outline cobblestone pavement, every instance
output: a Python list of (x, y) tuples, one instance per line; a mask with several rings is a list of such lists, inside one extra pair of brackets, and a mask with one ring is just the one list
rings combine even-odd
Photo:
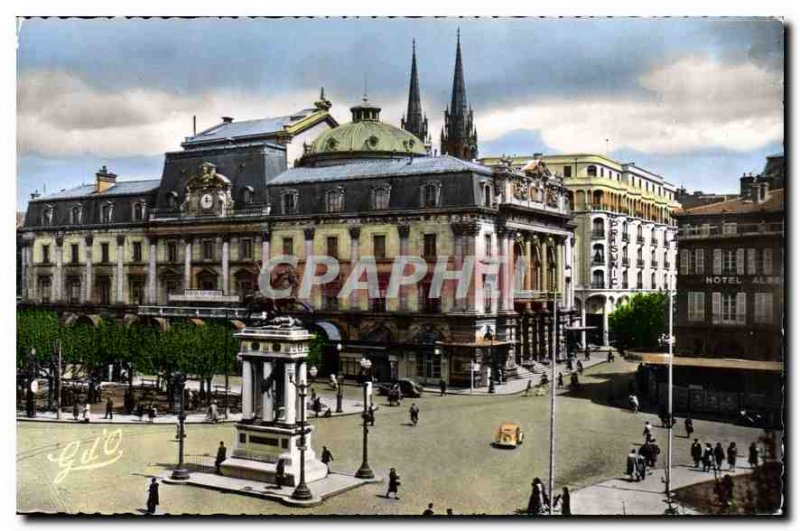
[[(162, 485), (160, 511), (171, 514), (404, 514), (419, 515), (430, 501), (438, 514), (451, 507), (455, 514), (512, 514), (526, 506), (532, 478), (538, 475), (547, 484), (549, 401), (547, 397), (510, 395), (464, 397), (459, 395), (427, 396), (415, 401), (420, 409), (420, 423), (415, 428), (408, 424), (408, 408), (412, 399), (405, 399), (400, 407), (388, 407), (383, 396), (375, 398), (380, 408), (369, 434), (369, 461), (376, 473), (385, 477), (393, 466), (401, 477), (400, 500), (385, 499), (386, 483), (367, 485), (323, 501), (319, 507), (295, 508), (268, 501), (182, 485)], [(19, 422), (17, 433), (17, 507), (21, 511), (117, 512), (139, 514), (144, 505), (148, 476), (163, 473), (176, 463), (175, 425), (136, 425), (66, 424)], [(635, 370), (636, 364), (617, 359), (613, 364), (601, 364), (584, 371), (582, 391), (557, 397), (557, 421), (556, 490), (567, 484), (576, 494), (572, 509), (580, 515), (586, 512), (580, 505), (579, 488), (622, 477), (626, 456), (632, 445), (639, 445), (645, 419), (658, 426), (656, 416), (609, 406), (607, 400), (614, 393), (623, 404), (628, 384), (622, 374)], [(358, 416), (310, 420), (315, 427), (311, 444), (318, 453), (324, 443), (334, 454), (333, 470), (353, 473), (361, 463), (361, 428)], [(232, 448), (235, 428), (229, 424), (192, 424), (186, 440), (187, 463), (198, 462), (214, 452), (221, 439)], [(734, 439), (741, 450), (760, 435), (760, 430), (717, 422), (695, 420), (696, 436), (702, 441), (727, 443)], [(514, 450), (495, 449), (491, 444), (498, 425), (505, 420), (519, 423), (526, 434), (525, 444)], [(89, 470), (80, 469), (83, 452), (95, 447), (98, 458), (91, 465), (113, 458), (114, 440), (105, 440), (119, 429), (121, 456), (107, 465)], [(683, 437), (675, 437), (675, 464), (688, 462), (690, 441)], [(665, 448), (664, 431), (656, 427), (656, 437)]]

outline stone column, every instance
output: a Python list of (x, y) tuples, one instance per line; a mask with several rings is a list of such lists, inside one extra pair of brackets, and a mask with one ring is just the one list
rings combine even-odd
[(602, 336), (603, 342), (603, 346), (608, 346), (609, 342), (608, 317), (611, 310), (611, 306), (608, 298), (606, 297), (603, 307), (603, 332)]
[[(464, 246), (464, 234), (459, 225), (453, 225), (452, 229), (454, 236), (454, 270), (459, 271), (463, 268)], [(462, 298), (457, 298), (457, 290), (453, 289), (453, 309), (462, 313), (465, 310), (466, 300)]]
[[(265, 422), (270, 422), (274, 421), (274, 402), (271, 388), (262, 389), (261, 399), (262, 397), (262, 420)], [(272, 374), (273, 362), (267, 361), (263, 363), (263, 380), (267, 382)]]
[(58, 235), (55, 240), (56, 244), (55, 251), (56, 275), (51, 284), (53, 293), (52, 301), (57, 302), (62, 302), (64, 298), (63, 289), (63, 235)]
[(192, 257), (192, 238), (187, 236), (184, 240), (185, 248), (185, 256), (184, 279), (184, 290), (191, 289), (191, 279)]
[[(398, 225), (397, 227), (400, 245), (400, 256), (407, 256), (409, 253), (409, 244), (408, 240), (410, 232), (410, 225)], [(408, 310), (408, 286), (401, 286), (399, 292), (399, 308), (402, 312)], [(422, 306), (422, 302), (418, 300), (417, 311), (419, 311)]]
[(225, 234), (222, 238), (222, 289), (224, 295), (229, 295), (230, 284), (229, 273), (229, 250), (230, 236)]
[(154, 237), (149, 237), (149, 252), (148, 256), (149, 260), (148, 267), (148, 292), (147, 301), (151, 304), (157, 304), (157, 265), (158, 243), (157, 239)]
[(525, 253), (526, 265), (524, 279), (524, 289), (528, 291), (532, 290), (532, 241), (530, 236), (525, 237), (525, 245), (524, 249)]
[[(581, 302), (581, 327), (586, 327), (586, 301), (582, 299)], [(583, 347), (585, 348), (587, 344), (586, 330), (581, 330), (581, 342)]]
[[(350, 271), (351, 273), (359, 257), (359, 244), (361, 227), (349, 227), (350, 243)], [(359, 310), (359, 292), (354, 290), (350, 295), (348, 304), (350, 309)]]
[(33, 260), (33, 242), (30, 242), (26, 247), (28, 270), (28, 299), (32, 301), (37, 301), (37, 279), (35, 273), (36, 269)]
[(483, 292), (482, 278), (483, 270), (481, 266), (481, 261), (477, 255), (476, 250), (476, 241), (480, 231), (480, 225), (477, 223), (471, 223), (463, 225), (463, 252), (465, 257), (472, 257), (474, 264), (474, 268), (470, 285), (467, 294), (464, 311), (468, 313), (477, 313), (478, 303), (477, 298), (482, 296)]
[(502, 263), (500, 269), (500, 279), (501, 291), (499, 301), (499, 310), (502, 312), (511, 312), (513, 308), (513, 276), (512, 272), (513, 262), (513, 244), (511, 232), (507, 230), (501, 230), (497, 232), (500, 238)]
[(555, 273), (557, 278), (557, 288), (561, 293), (561, 299), (562, 305), (566, 308), (568, 307), (566, 287), (565, 278), (566, 280), (565, 269), (566, 264), (565, 249), (565, 238), (558, 238), (556, 241), (556, 269)]
[(270, 257), (271, 227), (265, 227), (262, 231), (262, 250), (261, 254), (262, 268), (267, 267)]
[(85, 278), (86, 285), (85, 288), (85, 303), (92, 303), (93, 271), (92, 254), (93, 240), (93, 235), (90, 234), (85, 236), (86, 248)]
[[(312, 226), (304, 229), (304, 262), (305, 264), (304, 269), (308, 266), (310, 258), (314, 253), (313, 247), (315, 230)], [(314, 303), (316, 296), (319, 292), (319, 287), (313, 285), (306, 303), (312, 308), (316, 306)]]
[(542, 238), (540, 245), (540, 254), (541, 263), (540, 265), (541, 279), (540, 292), (549, 292), (549, 273), (548, 250), (548, 238)]
[(242, 416), (243, 420), (248, 420), (253, 418), (253, 393), (252, 370), (251, 362), (246, 359), (242, 359), (242, 389), (241, 393), (242, 405)]
[(283, 403), (285, 408), (284, 423), (290, 425), (294, 425), (296, 422), (296, 396), (297, 390), (292, 382), (297, 381), (295, 373), (296, 368), (294, 363), (290, 361), (285, 362), (284, 381), (284, 396)]
[(20, 264), (21, 268), (20, 275), (20, 293), (23, 301), (28, 299), (28, 292), (27, 288), (28, 284), (28, 278), (27, 280), (28, 272), (27, 260), (28, 258), (27, 253), (28, 243), (22, 242), (20, 253), (21, 262)]
[(116, 238), (116, 259), (115, 282), (115, 303), (120, 304), (124, 304), (124, 293), (123, 289), (124, 283), (124, 247), (125, 237), (119, 234)]

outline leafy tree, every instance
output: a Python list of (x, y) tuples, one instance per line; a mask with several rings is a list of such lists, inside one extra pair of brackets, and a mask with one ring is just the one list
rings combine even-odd
[(632, 297), (630, 302), (619, 307), (609, 316), (609, 327), (614, 343), (621, 352), (630, 349), (657, 349), (661, 338), (667, 331), (667, 296), (663, 293), (650, 293), (648, 294), (637, 294)]

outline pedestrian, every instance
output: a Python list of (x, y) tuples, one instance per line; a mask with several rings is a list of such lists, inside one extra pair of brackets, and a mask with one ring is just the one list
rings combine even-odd
[(375, 418), (374, 407), (372, 404), (370, 404), (367, 411), (367, 421), (369, 425), (374, 427)]
[(285, 463), (283, 458), (279, 458), (277, 462), (276, 467), (275, 482), (278, 489), (282, 488), (285, 481)]
[(702, 446), (699, 442), (697, 438), (695, 438), (691, 446), (691, 453), (692, 459), (696, 468), (699, 468), (702, 459), (703, 453)]
[(608, 351), (607, 360), (607, 362), (610, 363), (614, 361), (614, 357), (613, 352), (610, 348)]
[(428, 508), (423, 511), (422, 515), (425, 516), (433, 516), (434, 514), (433, 507), (433, 503), (428, 503)]
[(749, 448), (748, 463), (751, 469), (758, 466), (758, 450), (755, 442), (752, 442)]
[(578, 373), (581, 374), (582, 374), (584, 369), (583, 365), (580, 360), (577, 360), (576, 364)]
[(419, 418), (419, 409), (414, 402), (409, 409), (410, 419), (413, 426), (416, 426), (418, 422)]
[(578, 373), (574, 372), (573, 371), (570, 375), (570, 388), (572, 389), (576, 389), (580, 387), (578, 375)]
[(572, 371), (573, 369), (573, 360), (571, 356), (570, 356), (567, 358), (566, 367), (568, 371)]
[(151, 403), (148, 408), (148, 418), (150, 423), (153, 423), (156, 416), (156, 409), (155, 405)]
[(571, 506), (570, 493), (568, 487), (564, 486), (562, 490), (561, 501), (561, 513), (563, 516), (567, 516), (571, 515)]
[(721, 472), (721, 468), (726, 456), (724, 449), (721, 444), (722, 443), (717, 442), (714, 451), (714, 459), (716, 468), (716, 472)]
[(107, 399), (106, 403), (106, 407), (104, 419), (109, 418), (109, 416), (112, 421), (113, 419), (113, 402), (111, 397), (109, 396)]
[(146, 514), (150, 515), (155, 513), (156, 507), (159, 503), (159, 483), (157, 482), (157, 478), (153, 477), (149, 486), (148, 487), (147, 510)]
[(629, 396), (629, 404), (633, 413), (638, 413), (639, 406), (639, 402), (637, 397), (634, 393)]
[(529, 500), (527, 511), (529, 515), (538, 515), (542, 513), (549, 504), (549, 500), (545, 488), (540, 479), (537, 476), (532, 482), (532, 491)]
[(90, 420), (90, 405), (88, 401), (88, 400), (84, 403), (83, 412), (83, 422), (89, 422)]
[(396, 473), (395, 468), (391, 468), (389, 475), (389, 483), (386, 498), (389, 498), (391, 493), (394, 493), (394, 498), (400, 500), (397, 494), (400, 484), (400, 476)]
[(687, 417), (684, 422), (686, 434), (687, 439), (691, 438), (693, 431), (694, 433), (693, 423), (692, 419), (688, 417)]
[(524, 393), (524, 396), (529, 396), (531, 388), (532, 388), (532, 380), (529, 379), (527, 383), (526, 389)]
[(338, 385), (337, 376), (333, 373), (331, 373), (329, 377), (329, 384), (334, 391), (338, 391)]
[(557, 387), (559, 388), (563, 388), (563, 374), (560, 372), (559, 372), (557, 380)]
[(656, 440), (654, 438), (650, 443), (650, 463), (648, 464), (651, 468), (655, 468), (658, 458), (661, 452), (661, 450)]
[(215, 468), (217, 474), (222, 475), (221, 470), (221, 465), (227, 458), (227, 449), (225, 446), (223, 441), (220, 441), (215, 461)]
[(644, 427), (642, 434), (645, 438), (645, 442), (646, 442), (650, 441), (653, 437), (652, 432), (652, 425), (648, 422), (650, 421), (646, 421)]
[(639, 454), (636, 457), (636, 467), (637, 473), (636, 478), (637, 481), (644, 480), (648, 472), (648, 464), (649, 452), (640, 448)]
[(591, 357), (590, 356), (591, 352), (588, 343), (585, 347), (584, 351), (585, 361), (590, 361)]
[(714, 465), (713, 463), (714, 461), (713, 449), (710, 443), (706, 443), (703, 454), (702, 458), (703, 464), (703, 472), (707, 472), (713, 469)]
[(445, 396), (446, 392), (446, 387), (447, 387), (446, 383), (444, 379), (440, 379), (439, 384), (440, 392), (440, 396)]
[(737, 456), (737, 448), (735, 442), (731, 442), (727, 449), (727, 461), (729, 465), (729, 471), (735, 471), (736, 462)]
[(312, 386), (311, 390), (311, 394), (310, 395), (312, 404), (316, 401), (317, 395), (316, 391)]
[(215, 400), (212, 400), (210, 407), (210, 418), (212, 422), (217, 423), (219, 419), (218, 414), (218, 408), (217, 404)]
[(545, 372), (544, 371), (541, 375), (540, 380), (540, 384), (541, 386), (545, 386), (549, 383), (549, 379), (547, 373)]
[(78, 421), (79, 413), (79, 408), (77, 400), (73, 405), (72, 412), (75, 421)]
[(144, 414), (144, 407), (143, 405), (140, 401), (137, 405), (136, 410), (136, 414), (138, 417), (139, 422), (141, 422)]
[(326, 465), (328, 471), (330, 474), (330, 462), (334, 459), (332, 454), (326, 446), (324, 446), (321, 455), (321, 462)]
[(635, 447), (630, 452), (627, 457), (626, 462), (626, 473), (629, 477), (630, 481), (638, 480), (637, 453)]

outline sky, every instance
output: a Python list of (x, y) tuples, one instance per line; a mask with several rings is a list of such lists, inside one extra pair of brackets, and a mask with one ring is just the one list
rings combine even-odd
[(691, 191), (736, 192), (741, 173), (761, 171), (766, 155), (783, 152), (783, 28), (779, 20), (763, 18), (465, 18), (81, 19), (48, 19), (23, 20), (18, 33), (17, 76), (17, 208), (23, 210), (32, 191), (50, 193), (93, 181), (95, 171), (104, 164), (125, 180), (160, 178), (165, 151), (179, 150), (181, 141), (192, 133), (192, 116), (197, 116), (198, 131), (216, 125), (224, 115), (240, 120), (285, 115), (313, 105), (322, 86), (340, 124), (350, 120), (349, 107), (359, 102), (365, 90), (371, 102), (382, 106), (382, 121), (398, 125), (407, 105), (412, 38), (416, 44), (423, 110), (428, 116), (435, 149), (451, 93), (457, 31), (460, 27), (467, 96), (474, 113), (479, 139), (479, 156), (543, 153), (599, 153), (644, 167)]

